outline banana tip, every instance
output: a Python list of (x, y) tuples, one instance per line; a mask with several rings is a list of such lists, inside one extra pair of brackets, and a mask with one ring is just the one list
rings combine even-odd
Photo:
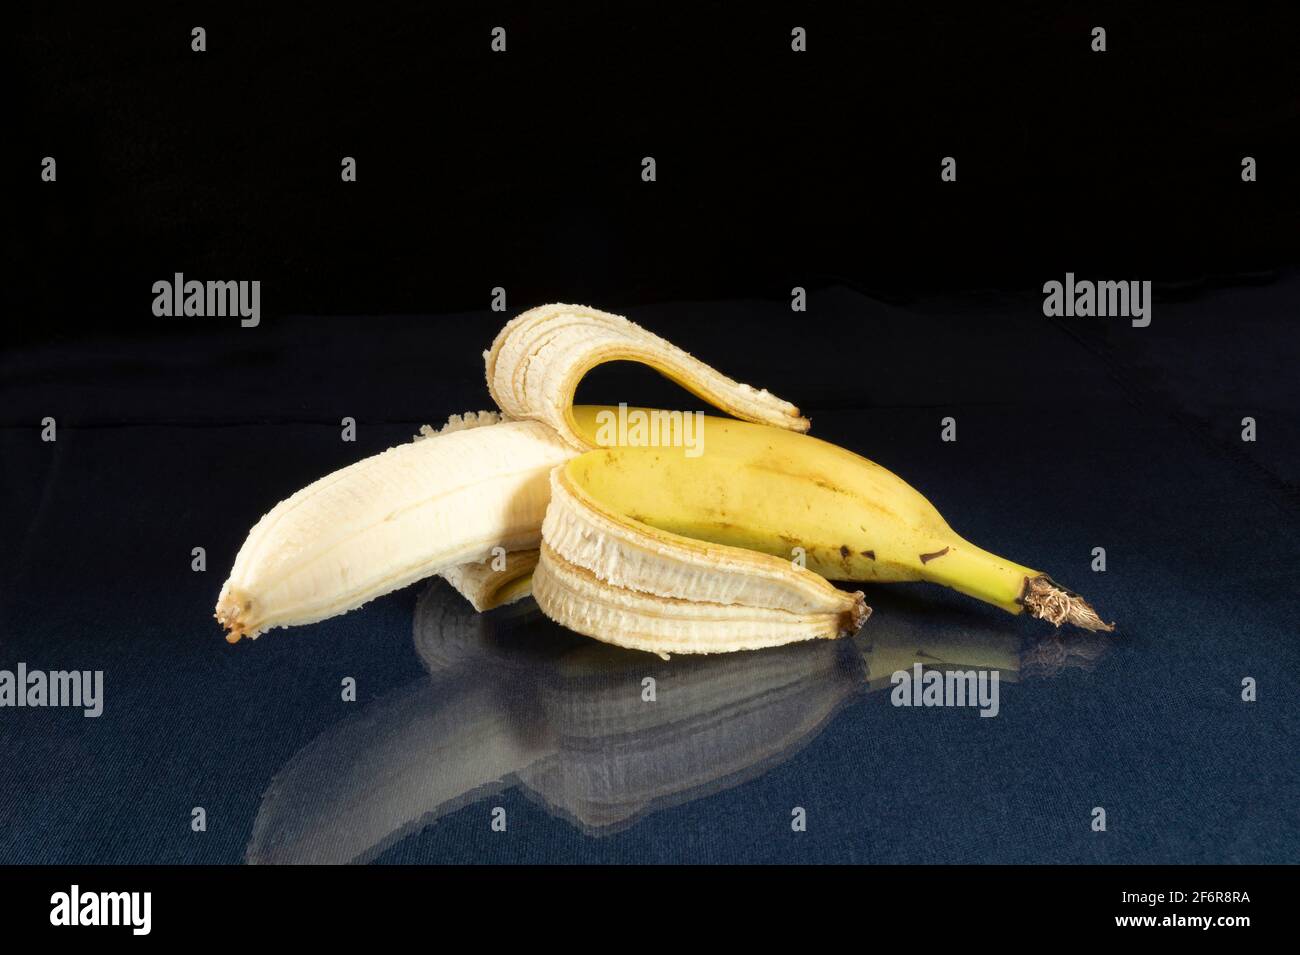
[(1064, 622), (1089, 631), (1114, 632), (1115, 625), (1105, 623), (1090, 604), (1080, 596), (1061, 587), (1045, 574), (1026, 580), (1021, 601), (1032, 617), (1045, 620), (1059, 628)]
[(866, 605), (864, 592), (856, 591), (851, 596), (853, 600), (853, 606), (844, 614), (841, 624), (841, 635), (852, 636), (858, 633), (872, 613), (872, 608)]
[(244, 615), (251, 609), (251, 599), (228, 587), (223, 589), (216, 608), (215, 618), (226, 631), (225, 638), (229, 644), (236, 644), (249, 633)]

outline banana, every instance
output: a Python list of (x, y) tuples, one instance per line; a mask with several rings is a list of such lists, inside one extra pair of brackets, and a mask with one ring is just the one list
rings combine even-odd
[[(232, 642), (278, 627), (319, 621), (427, 576), (442, 573), (478, 610), (501, 605), (532, 591), (543, 610), (562, 625), (607, 642), (660, 653), (706, 653), (748, 649), (855, 632), (869, 614), (861, 592), (839, 590), (827, 580), (878, 582), (924, 580), (939, 583), (1009, 611), (1095, 630), (1110, 630), (1086, 602), (1038, 571), (993, 555), (958, 536), (924, 497), (889, 471), (851, 452), (806, 436), (809, 420), (785, 400), (727, 377), (623, 317), (580, 306), (552, 305), (527, 311), (504, 326), (484, 356), (488, 389), (502, 411), (454, 416), (447, 426), (323, 478), (277, 505), (251, 531), (218, 598), (217, 615)], [(578, 381), (597, 364), (626, 360), (643, 362), (734, 417), (704, 417), (697, 456), (672, 447), (630, 447), (611, 440), (600, 419), (615, 409), (572, 405)], [(511, 553), (502, 572), (483, 562), (498, 548)]]
[(715, 407), (737, 418), (806, 433), (810, 424), (796, 406), (767, 392), (730, 379), (677, 347), (623, 317), (582, 306), (550, 305), (531, 309), (506, 324), (484, 356), (489, 390), (494, 401), (509, 417), (545, 421), (575, 448), (586, 450), (595, 446), (578, 428), (573, 414), (573, 397), (579, 381), (588, 371), (603, 363), (624, 360), (646, 364)]
[(549, 499), (549, 471), (574, 454), (552, 429), (535, 421), (503, 421), (494, 412), (453, 417), (439, 433), (426, 427), (419, 438), (356, 463), (320, 479), (274, 507), (253, 528), (239, 552), (218, 600), (216, 615), (232, 643), (274, 628), (310, 623), (337, 615), (420, 579), (489, 557), (494, 547), (516, 550), (538, 547), (541, 522)]
[(418, 439), (326, 476), (273, 508), (252, 529), (219, 596), (216, 614), (231, 643), (275, 628), (311, 623), (339, 614), (429, 575), (444, 574), (479, 610), (509, 602), (529, 592), (527, 557), (515, 557), (500, 576), (481, 564), (498, 547), (507, 551), (536, 550), (549, 494), (549, 470), (586, 447), (568, 424), (574, 387), (587, 370), (605, 361), (629, 359), (645, 362), (736, 416), (807, 430), (808, 423), (790, 403), (726, 377), (626, 319), (580, 306), (546, 306), (525, 313), (504, 326), (486, 357), (489, 390), (503, 411), (454, 416), (438, 433), (426, 428)]
[[(793, 431), (705, 415), (702, 454), (697, 457), (659, 448), (613, 447), (586, 452), (556, 469), (543, 535), (542, 555), (533, 587), (540, 606), (566, 625), (585, 633), (604, 627), (618, 641), (608, 613), (583, 618), (583, 605), (628, 588), (654, 595), (662, 602), (675, 598), (804, 613), (814, 613), (813, 606), (789, 603), (790, 586), (812, 597), (792, 561), (827, 579), (863, 582), (929, 581), (947, 586), (1014, 614), (1026, 612), (1057, 625), (1067, 622), (1091, 630), (1111, 630), (1082, 598), (1059, 587), (1046, 574), (990, 553), (957, 535), (927, 499), (887, 469), (839, 447)], [(575, 433), (593, 435), (601, 408), (574, 407)], [(755, 636), (716, 645), (725, 650), (766, 644)], [(566, 564), (587, 571), (611, 592), (599, 595), (589, 581)], [(809, 629), (783, 632), (831, 636), (825, 619)], [(842, 630), (858, 619), (852, 610), (837, 618)], [(638, 621), (647, 612), (644, 598), (630, 613)], [(709, 652), (702, 642), (677, 652)], [(760, 564), (752, 555), (769, 554), (774, 563)], [(814, 612), (835, 612), (827, 602)]]

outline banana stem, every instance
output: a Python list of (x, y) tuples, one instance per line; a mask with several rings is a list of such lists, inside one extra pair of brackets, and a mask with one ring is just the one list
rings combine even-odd
[(1089, 630), (1113, 631), (1113, 625), (1105, 623), (1082, 597), (1059, 586), (1046, 574), (1015, 563), (958, 538), (954, 543), (939, 551), (921, 556), (924, 567), (922, 574), (923, 579), (944, 585), (1014, 614), (1027, 610), (1030, 615), (1059, 627), (1064, 622)]
[(1043, 574), (1026, 581), (1025, 593), (1022, 600), (1032, 616), (1048, 621), (1059, 627), (1061, 623), (1067, 622), (1086, 630), (1110, 632), (1114, 631), (1114, 624), (1106, 624), (1085, 599), (1053, 582), (1047, 575)]

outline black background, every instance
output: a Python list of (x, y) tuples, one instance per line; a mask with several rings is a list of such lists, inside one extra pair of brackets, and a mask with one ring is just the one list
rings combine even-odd
[[(18, 210), (7, 246), (17, 337), (60, 337), (111, 329), (115, 337), (176, 333), (175, 322), (151, 316), (151, 283), (179, 271), (198, 279), (261, 279), (265, 313), (435, 313), (486, 308), (492, 286), (507, 288), (511, 310), (547, 300), (582, 301), (614, 309), (677, 298), (788, 298), (790, 287), (844, 284), (894, 302), (941, 290), (1032, 289), (1063, 275), (1154, 280), (1165, 299), (1192, 294), (1206, 282), (1261, 281), (1296, 261), (1298, 124), (1295, 5), (1231, 4), (760, 4), (700, 3), (671, 6), (457, 4), (284, 7), (236, 3), (144, 10), (101, 5), (31, 10), (16, 23), (18, 86), (7, 122)], [(791, 26), (808, 28), (808, 53), (790, 52)], [(508, 28), (508, 53), (490, 52), (490, 28)], [(58, 183), (39, 181), (42, 156), (57, 157)], [(1259, 182), (1240, 181), (1242, 156), (1258, 159)], [(941, 157), (958, 159), (958, 182), (940, 182)], [(341, 157), (357, 158), (358, 182), (340, 182)], [(207, 53), (190, 51), (192, 26), (207, 28)], [(640, 159), (655, 156), (659, 181), (642, 183)], [(1107, 28), (1108, 52), (1092, 53), (1090, 29)]]
[[(370, 942), (389, 926), (419, 919), (439, 929), (450, 923), (488, 927), (494, 941), (533, 945), (554, 920), (556, 904), (581, 905), (585, 930), (615, 933), (626, 930), (629, 904), (616, 900), (621, 892), (658, 892), (669, 877), (690, 895), (706, 893), (717, 873), (704, 869), (540, 867), (425, 867), (417, 878), (401, 868), (296, 869), (289, 877), (281, 870), (122, 866), (77, 869), (81, 891), (151, 891), (151, 935), (135, 938), (128, 927), (52, 928), (46, 923), (52, 892), (69, 892), (69, 869), (50, 867), (0, 871), (15, 918), (8, 929), (11, 937), (129, 942), (135, 944), (195, 937), (237, 943), (254, 933), (277, 936), (291, 932), (299, 942)], [(727, 869), (735, 892), (761, 892), (774, 876), (794, 878), (825, 897), (817, 917), (852, 924), (851, 882), (874, 902), (870, 934), (876, 940), (967, 940), (1007, 931), (1045, 933), (1067, 929), (1073, 938), (1168, 935), (1171, 928), (1116, 926), (1115, 916), (1247, 916), (1250, 926), (1210, 928), (1211, 937), (1233, 941), (1282, 924), (1287, 869), (1204, 866), (1191, 870), (1159, 865), (1123, 871), (1107, 867), (1054, 868), (1047, 878), (1034, 871), (1001, 866), (893, 866), (874, 879), (836, 867), (803, 867), (798, 870), (732, 866)], [(739, 914), (691, 925), (692, 938), (724, 944), (769, 938), (799, 917)], [(1122, 903), (1123, 893), (1168, 894), (1177, 891), (1189, 899), (1194, 892), (1221, 891), (1247, 894), (1249, 903), (1195, 905)], [(927, 919), (916, 900), (937, 897), (945, 900), (945, 918)], [(216, 918), (211, 903), (233, 893), (242, 901)], [(1172, 937), (1184, 941), (1203, 932), (1200, 928), (1172, 929)]]

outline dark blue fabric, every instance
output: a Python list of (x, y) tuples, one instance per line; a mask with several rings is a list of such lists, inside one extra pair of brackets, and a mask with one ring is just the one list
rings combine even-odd
[[(90, 720), (71, 710), (0, 710), (0, 862), (213, 862), (377, 859), (382, 862), (1295, 862), (1300, 845), (1297, 678), (1297, 413), (1292, 281), (1161, 305), (1146, 331), (1100, 321), (1043, 319), (1035, 301), (890, 308), (845, 291), (824, 293), (807, 318), (808, 339), (788, 347), (763, 338), (739, 354), (730, 333), (762, 318), (779, 327), (775, 306), (739, 303), (641, 309), (635, 316), (733, 374), (799, 401), (812, 413), (815, 434), (880, 461), (926, 493), (960, 533), (1082, 591), (1120, 630), (1105, 649), (1085, 641), (1041, 645), (1048, 628), (921, 584), (869, 590), (876, 612), (857, 639), (705, 660), (660, 660), (590, 644), (518, 609), (475, 620), (441, 583), (423, 583), (338, 619), (227, 647), (210, 615), (218, 587), (249, 526), (279, 498), (332, 469), (410, 437), (418, 423), (489, 403), (474, 372), (478, 350), (440, 346), (413, 360), (412, 343), (461, 327), (480, 350), (495, 330), (491, 320), (286, 320), (256, 340), (254, 360), (194, 371), (203, 342), (157, 347), (134, 377), (107, 351), (14, 351), (5, 369), (41, 369), (10, 392), (2, 440), (6, 539), (0, 667), (105, 670), (105, 715)], [(879, 668), (917, 652), (955, 662), (1003, 660), (1019, 681), (1001, 684), (1001, 713), (892, 707)], [(650, 380), (595, 376), (590, 400), (673, 398)], [(34, 422), (47, 413), (61, 419), (57, 444), (41, 444)], [(1033, 662), (1064, 646), (1077, 654), (1054, 675)], [(337, 419), (351, 413), (362, 421), (357, 444), (341, 443)], [(1258, 418), (1259, 442), (1239, 441), (1242, 416)], [(939, 441), (942, 416), (957, 417), (958, 442)], [(642, 677), (657, 678), (658, 702), (640, 702)], [(207, 547), (207, 573), (190, 571), (192, 547)], [(358, 702), (340, 701), (342, 678), (357, 679)], [(192, 807), (206, 808), (208, 832), (191, 832)], [(1258, 680), (1258, 702), (1240, 700), (1242, 678)], [(1095, 806), (1106, 808), (1108, 832), (1090, 830)], [(807, 832), (790, 830), (794, 806), (806, 809)], [(1107, 551), (1106, 573), (1089, 569), (1096, 546)], [(507, 831), (490, 829), (495, 806), (506, 809)], [(305, 371), (297, 343), (316, 356)]]

